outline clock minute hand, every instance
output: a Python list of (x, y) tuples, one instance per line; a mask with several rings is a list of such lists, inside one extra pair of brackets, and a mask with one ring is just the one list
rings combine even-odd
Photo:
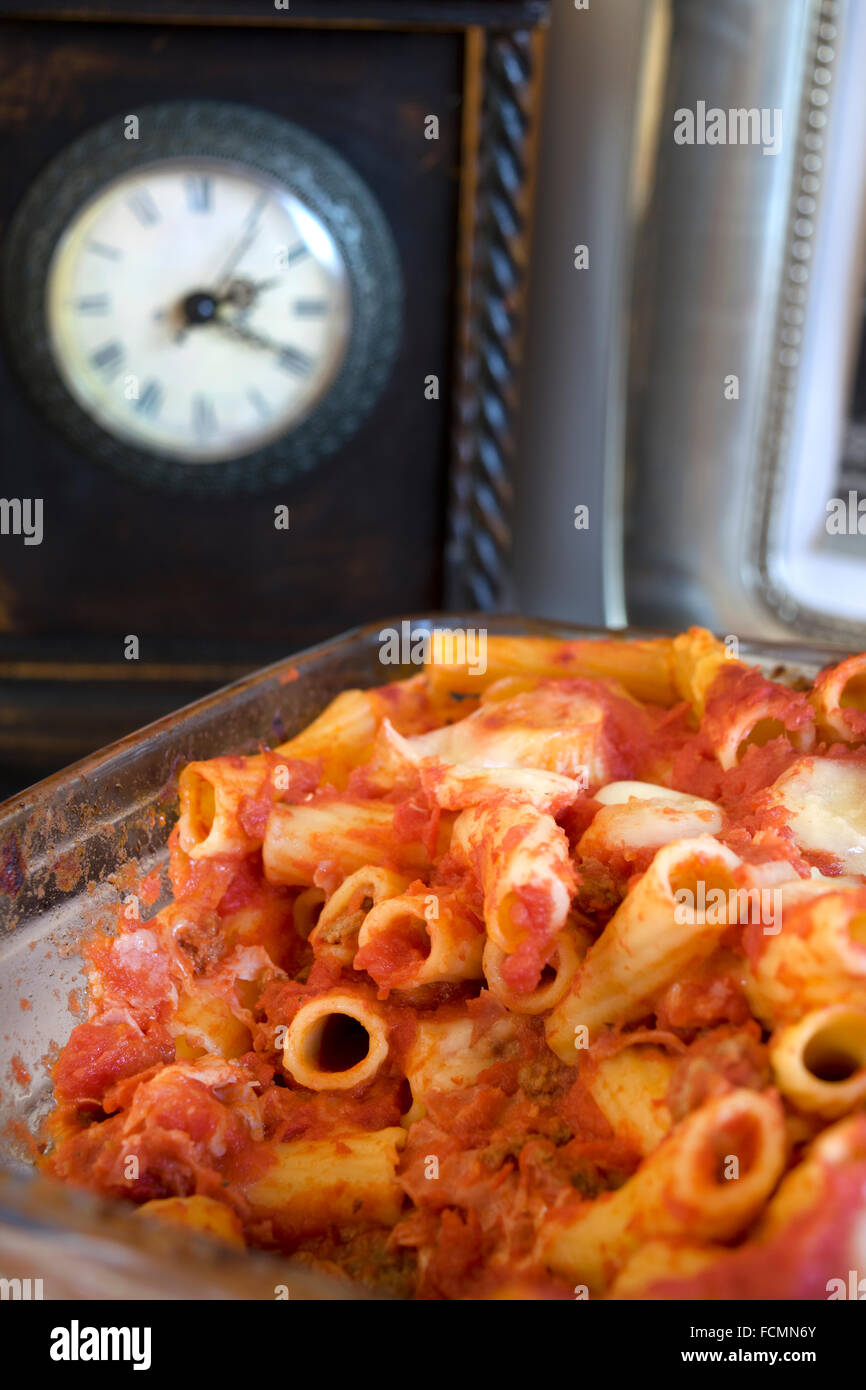
[(244, 231), (238, 243), (233, 250), (221, 274), (217, 279), (218, 288), (215, 296), (219, 298), (224, 295), (231, 281), (233, 271), (244, 255), (257, 234), (260, 217), (268, 198), (268, 194), (264, 191), (253, 206), (248, 215)]
[(278, 357), (280, 366), (302, 375), (308, 371), (312, 363), (303, 352), (288, 345), (281, 344), (234, 321), (225, 320), (218, 315), (215, 320), (215, 327), (231, 336), (273, 353)]
[(284, 347), (275, 341), (239, 323), (225, 319), (217, 315), (214, 321), (216, 327), (222, 331), (249, 343), (277, 353), (284, 352)]

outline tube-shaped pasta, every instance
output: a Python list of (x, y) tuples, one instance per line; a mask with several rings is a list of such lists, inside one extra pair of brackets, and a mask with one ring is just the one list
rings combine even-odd
[(762, 1242), (770, 1240), (805, 1212), (816, 1207), (822, 1198), (828, 1172), (850, 1164), (866, 1162), (866, 1113), (861, 1111), (836, 1122), (821, 1133), (810, 1146), (806, 1155), (784, 1178), (768, 1204), (755, 1231), (755, 1239)]
[[(273, 964), (283, 968), (291, 965), (296, 949), (290, 928), (292, 920), (292, 908), (289, 897), (283, 890), (271, 887), (262, 881), (257, 887), (255, 895), (220, 914), (220, 932), (223, 947), (230, 952), (237, 947), (259, 946), (266, 951)], [(181, 926), (181, 936), (185, 929)]]
[(699, 1242), (732, 1240), (749, 1226), (763, 1206), (783, 1171), (785, 1160), (785, 1129), (783, 1107), (775, 1096), (741, 1088), (711, 1100), (687, 1117), (644, 1161), (639, 1169), (621, 1188), (591, 1201), (553, 1213), (542, 1230), (543, 1258), (557, 1272), (587, 1285), (591, 1294), (602, 1293), (635, 1250), (648, 1239), (684, 1236)]
[(239, 1249), (245, 1248), (242, 1224), (237, 1214), (226, 1204), (215, 1199), (201, 1194), (150, 1200), (135, 1209), (135, 1215), (185, 1229)]
[(705, 712), (707, 696), (711, 684), (729, 657), (727, 648), (707, 630), (699, 627), (693, 627), (673, 638), (671, 643), (673, 680), (679, 696), (690, 703), (696, 717), (700, 720)]
[[(264, 1146), (251, 1180), (239, 1183), (255, 1215), (269, 1218), (277, 1235), (285, 1241), (338, 1226), (392, 1225), (398, 1220), (404, 1196), (395, 1174), (400, 1151), (406, 1140), (405, 1130), (397, 1126), (370, 1132), (349, 1132), (314, 1140), (304, 1139)], [(271, 1160), (263, 1173), (262, 1158)]]
[(316, 887), (310, 887), (302, 890), (295, 899), (293, 905), (293, 920), (296, 931), (305, 941), (309, 939), (322, 913), (326, 899), (326, 895), (323, 889)]
[(758, 940), (746, 976), (746, 994), (753, 1012), (768, 1026), (794, 1022), (806, 1011), (845, 1001), (866, 1008), (866, 888), (848, 888), (817, 894), (795, 893), (787, 903), (783, 892), (782, 925), (775, 935), (763, 934)]
[(564, 927), (575, 885), (567, 838), (552, 817), (526, 804), (517, 805), (502, 801), (464, 810), (454, 823), (450, 851), (475, 871), (482, 889), (486, 934), (508, 958), (500, 969), (509, 987), (526, 993), (536, 986), (553, 942)]
[(600, 1059), (584, 1071), (586, 1087), (618, 1138), (624, 1139), (642, 1154), (647, 1155), (659, 1145), (672, 1128), (673, 1121), (667, 1099), (669, 1085), (676, 1065), (676, 1058), (662, 1048), (651, 1044), (634, 1044)]
[(328, 899), (309, 938), (315, 955), (320, 958), (328, 957), (343, 966), (350, 966), (357, 951), (359, 932), (370, 911), (378, 904), (401, 894), (410, 883), (408, 877), (374, 865), (367, 865), (347, 877)]
[(706, 715), (702, 725), (712, 744), (721, 767), (726, 771), (737, 765), (749, 745), (762, 746), (773, 739), (784, 736), (797, 751), (806, 752), (814, 745), (815, 737), (812, 710), (804, 696), (785, 687), (765, 680), (756, 668), (743, 666), (738, 669), (730, 664), (719, 675), (711, 691)]
[(341, 692), (321, 714), (295, 736), (279, 745), (276, 750), (279, 754), (293, 758), (309, 760), (321, 760), (323, 779), (343, 791), (353, 766), (365, 761), (370, 755), (377, 730), (386, 711), (375, 692), (352, 689)]
[(625, 1264), (609, 1289), (607, 1296), (612, 1301), (652, 1296), (650, 1292), (653, 1285), (666, 1280), (685, 1279), (697, 1274), (731, 1253), (723, 1247), (704, 1244), (686, 1238), (669, 1238), (648, 1241), (637, 1250)]
[(178, 1060), (188, 1060), (209, 1054), (228, 1059), (240, 1057), (252, 1047), (250, 1031), (232, 1009), (224, 998), (210, 993), (198, 984), (192, 984), (181, 992), (171, 1025)]
[(395, 828), (396, 805), (368, 800), (343, 801), (323, 800), (295, 805), (276, 805), (269, 816), (263, 846), (263, 865), (266, 878), (272, 883), (294, 886), (322, 885), (324, 869), (333, 890), (348, 875), (378, 860), (386, 867), (415, 876), (423, 874), (429, 867), (429, 852), (422, 842), (399, 836)]
[(715, 950), (728, 923), (729, 912), (699, 911), (701, 901), (711, 902), (711, 892), (720, 890), (727, 901), (734, 886), (733, 873), (741, 863), (737, 855), (708, 835), (672, 843), (658, 851), (648, 869), (636, 883), (587, 954), (566, 995), (554, 1009), (546, 1023), (548, 1044), (565, 1063), (577, 1064), (575, 1040), (581, 1027), (591, 1036), (604, 1025), (634, 1021), (649, 1011), (652, 1000), (688, 968)]
[(829, 1119), (838, 1118), (866, 1100), (866, 999), (861, 1009), (841, 1003), (811, 1011), (802, 1019), (778, 1030), (770, 1040), (769, 1055), (778, 1089), (800, 1110)]
[(806, 1156), (784, 1177), (749, 1234), (750, 1239), (734, 1249), (683, 1241), (652, 1241), (640, 1248), (622, 1269), (607, 1296), (674, 1299), (749, 1297), (821, 1297), (858, 1296), (849, 1292), (852, 1278), (855, 1285), (866, 1258), (866, 1231), (860, 1217), (866, 1156), (866, 1116), (861, 1112), (829, 1127), (812, 1144)]
[(585, 677), (614, 679), (636, 698), (658, 705), (669, 706), (678, 698), (671, 671), (672, 642), (669, 638), (633, 640), (610, 638), (563, 641), (550, 638), (488, 635), (486, 645), (486, 670), (474, 673), (467, 660), (447, 660), (447, 652), (427, 664), (426, 672), (433, 687), (458, 692), (474, 692), (506, 676), (527, 674), (542, 678)]
[(809, 697), (815, 709), (820, 734), (829, 742), (862, 743), (866, 737), (866, 653), (859, 653), (821, 672), (816, 679)]
[(372, 1080), (388, 1056), (388, 1029), (384, 1018), (376, 1006), (361, 996), (347, 991), (333, 991), (302, 1004), (289, 1026), (283, 1053), (283, 1066), (298, 1084), (317, 1091), (349, 1090)]
[[(386, 724), (382, 728), (393, 750), (412, 766), (434, 758), (448, 765), (473, 768), (529, 768), (581, 779), (585, 787), (610, 776), (611, 748), (605, 731), (606, 708), (600, 692), (571, 688), (552, 681), (514, 694), (509, 689), (502, 692), (504, 698), (492, 699), (493, 693), (468, 717), (413, 738), (403, 738)], [(634, 709), (639, 715), (643, 708), (635, 703)], [(630, 704), (625, 694), (619, 700)]]
[(249, 757), (227, 756), (189, 763), (180, 774), (178, 784), (180, 811), (178, 826), (178, 838), (181, 849), (193, 860), (225, 855), (243, 856), (256, 848), (262, 841), (244, 830), (239, 819), (240, 803), (244, 797), (257, 795), (270, 773), (270, 764), (262, 754)]
[(430, 1017), (422, 1016), (405, 1059), (405, 1072), (414, 1102), (403, 1122), (408, 1125), (422, 1118), (425, 1112), (424, 1099), (431, 1091), (448, 1091), (473, 1085), (484, 1070), (512, 1055), (517, 1046), (516, 1020), (506, 1014), (495, 1020), (480, 1036), (473, 1020), (465, 1015), (456, 1016), (455, 1011), (446, 1006)]
[(481, 978), (484, 935), (481, 923), (467, 913), (454, 897), (428, 891), (403, 893), (380, 902), (367, 913), (358, 935), (359, 949), (354, 958), (354, 969), (366, 971), (381, 989), (412, 989), (425, 984), (450, 983)]
[(494, 799), (505, 793), (512, 799), (526, 802), (554, 816), (558, 815), (583, 794), (584, 788), (578, 780), (555, 773), (531, 768), (486, 768), (472, 764), (450, 765), (431, 758), (421, 762), (418, 769), (422, 785), (429, 796), (444, 810), (457, 811)]
[(569, 922), (556, 939), (553, 950), (543, 969), (541, 980), (534, 990), (522, 993), (514, 991), (503, 976), (503, 967), (508, 957), (496, 943), (488, 939), (484, 947), (482, 966), (489, 990), (505, 1008), (514, 1013), (536, 1015), (553, 1008), (565, 994), (593, 940), (591, 933), (579, 925)]
[(726, 646), (704, 629), (694, 628), (673, 639), (674, 678), (681, 695), (689, 701), (713, 747), (720, 764), (725, 771), (735, 766), (749, 744), (761, 744), (784, 735), (799, 751), (806, 751), (814, 744), (814, 712), (804, 696), (779, 683), (766, 680), (758, 669), (733, 658)]

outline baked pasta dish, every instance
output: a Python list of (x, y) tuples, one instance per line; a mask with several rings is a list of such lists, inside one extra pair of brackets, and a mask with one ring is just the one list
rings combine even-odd
[(825, 1299), (866, 1257), (866, 656), (851, 657), (808, 682), (769, 679), (704, 629), (670, 639), (569, 641), (489, 636), (483, 673), (458, 660), (433, 660), (409, 679), (341, 693), (308, 728), (278, 747), (190, 763), (179, 775), (179, 819), (171, 834), (168, 906), (157, 873), (120, 901), (116, 931), (88, 937), (89, 1007), (54, 1063), (55, 1106), (40, 1162), (53, 1176), (135, 1204), (142, 1219), (176, 1222), (232, 1245), (272, 1249), (371, 1292), (416, 1299)]

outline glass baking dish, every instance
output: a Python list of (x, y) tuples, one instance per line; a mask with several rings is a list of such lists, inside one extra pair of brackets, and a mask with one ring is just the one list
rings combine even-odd
[[(282, 1259), (257, 1253), (236, 1254), (181, 1232), (136, 1219), (129, 1207), (42, 1179), (33, 1173), (33, 1137), (52, 1102), (49, 1066), (77, 1020), (86, 994), (79, 945), (89, 933), (112, 922), (118, 903), (139, 876), (165, 864), (167, 838), (175, 819), (178, 772), (189, 760), (276, 744), (301, 729), (342, 689), (377, 685), (406, 676), (418, 667), (383, 664), (381, 634), (385, 629), (418, 633), (436, 626), (573, 639), (610, 636), (611, 632), (514, 616), (452, 613), (388, 619), (353, 631), (273, 665), (184, 708), (30, 788), (0, 806), (0, 1276), (40, 1279), (47, 1298), (274, 1298), (279, 1285), (291, 1299), (370, 1298), (370, 1294)], [(777, 678), (811, 680), (821, 667), (841, 657), (839, 649), (740, 641), (740, 654)], [(614, 634), (627, 640), (661, 635), (628, 628)], [(168, 900), (165, 888), (153, 911)]]

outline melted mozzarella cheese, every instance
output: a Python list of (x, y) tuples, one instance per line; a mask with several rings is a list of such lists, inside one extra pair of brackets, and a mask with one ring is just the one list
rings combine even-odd
[(866, 875), (866, 766), (851, 762), (825, 758), (803, 758), (780, 777), (771, 788), (771, 800), (785, 809), (788, 823), (800, 848), (807, 851), (828, 853), (836, 857), (850, 874)]

